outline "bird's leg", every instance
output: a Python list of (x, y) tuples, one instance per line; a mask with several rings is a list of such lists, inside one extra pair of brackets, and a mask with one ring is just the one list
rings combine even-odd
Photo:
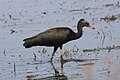
[(53, 63), (51, 61), (51, 65), (55, 73), (55, 75), (56, 77), (60, 75), (58, 71), (56, 69)]
[(59, 47), (54, 47), (54, 48), (51, 59), (50, 58), (50, 62), (52, 62), (53, 57), (58, 48)]
[(64, 59), (63, 61), (62, 52), (62, 46), (60, 46), (60, 53), (61, 61), (63, 64)]
[(60, 53), (61, 65), (61, 73), (63, 76), (63, 67), (64, 61), (62, 55), (62, 45), (60, 48)]
[(62, 57), (62, 47), (60, 47), (60, 57)]

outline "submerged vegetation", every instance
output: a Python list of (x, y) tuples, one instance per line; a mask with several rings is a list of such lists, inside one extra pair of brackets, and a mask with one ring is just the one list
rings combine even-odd
[(103, 18), (100, 19), (105, 21), (109, 22), (107, 21), (113, 21), (117, 19), (119, 19), (114, 15), (110, 16), (106, 16)]
[(106, 50), (110, 51), (114, 49), (119, 49), (120, 51), (120, 46), (114, 46), (110, 47), (100, 48), (88, 49), (81, 50), (84, 52), (94, 52), (99, 51)]
[[(111, 46), (105, 47), (100, 48), (100, 47), (92, 49), (91, 49), (78, 50), (78, 49), (77, 47), (77, 51), (74, 49), (76, 48), (74, 48), (70, 50), (65, 50), (64, 55), (66, 57), (70, 57), (74, 54), (71, 54), (75, 52), (73, 51), (76, 51), (76, 53), (81, 52), (85, 53), (90, 52), (96, 52), (106, 50), (109, 52), (112, 50), (120, 50), (120, 46), (113, 46), (115, 45)], [(76, 47), (76, 46), (75, 45), (75, 47)]]

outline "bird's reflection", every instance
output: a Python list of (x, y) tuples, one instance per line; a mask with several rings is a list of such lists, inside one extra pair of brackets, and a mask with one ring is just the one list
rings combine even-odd
[[(68, 78), (65, 74), (64, 76), (64, 64), (68, 63), (69, 62), (87, 62), (95, 60), (98, 60), (96, 59), (66, 59), (65, 61), (61, 55), (60, 60), (61, 68), (61, 72), (58, 71), (55, 67), (54, 63), (52, 62), (50, 62), (51, 66), (52, 67), (54, 71), (54, 75), (52, 76), (50, 76), (42, 78), (38, 78), (36, 79), (36, 75), (28, 76), (27, 75), (27, 80), (35, 80), (33, 79), (37, 80), (68, 80)], [(38, 76), (39, 76), (39, 75), (38, 74)]]
[(55, 74), (54, 76), (51, 76), (51, 79), (54, 80), (68, 80), (67, 76), (65, 75), (64, 74), (63, 68), (65, 67), (63, 67), (64, 61), (62, 56), (59, 58), (61, 59), (60, 63), (61, 61), (61, 73), (58, 71), (57, 70), (55, 67), (56, 66), (52, 63), (54, 62), (50, 62)]
[(52, 76), (47, 77), (45, 78), (41, 78), (37, 80), (68, 80), (67, 76), (65, 75), (64, 75), (63, 71), (63, 67), (64, 61), (62, 56), (60, 57), (61, 61), (60, 60), (61, 64), (61, 73), (56, 69), (54, 64), (52, 63), (54, 62), (50, 62), (52, 67), (54, 71), (54, 75)]
[(60, 60), (61, 59), (60, 63), (61, 61), (61, 74), (57, 71), (54, 64), (52, 63), (54, 62), (50, 62), (55, 74), (55, 76), (57, 76), (64, 75), (63, 68), (64, 61), (62, 56), (61, 54)]
[[(35, 80), (33, 79), (38, 80), (68, 80), (67, 76), (65, 75), (64, 74), (63, 70), (64, 66), (63, 68), (64, 61), (62, 57), (62, 55), (60, 59), (61, 59), (60, 63), (61, 61), (61, 72), (60, 72), (56, 69), (54, 64), (52, 63), (54, 62), (50, 62), (51, 66), (52, 67), (54, 71), (54, 75), (52, 76), (50, 76), (42, 78), (38, 78), (36, 79), (37, 76), (35, 75), (27, 76), (27, 80)], [(39, 76), (39, 75), (38, 74), (38, 76)]]

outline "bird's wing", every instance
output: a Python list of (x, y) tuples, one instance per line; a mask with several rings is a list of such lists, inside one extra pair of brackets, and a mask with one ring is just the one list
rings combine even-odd
[(51, 29), (49, 30), (48, 30), (37, 35), (32, 37), (33, 39), (34, 37), (34, 41), (35, 40), (37, 44), (42, 45), (50, 45), (51, 46), (65, 43), (69, 34), (70, 30), (69, 32), (69, 29)]
[(39, 45), (40, 46), (60, 46), (65, 43), (69, 41), (69, 39), (68, 38), (72, 35), (70, 34), (74, 32), (70, 29), (68, 28), (63, 27), (65, 28), (54, 28), (47, 30), (44, 32), (38, 34), (34, 36), (23, 40), (24, 41), (27, 43), (31, 44), (35, 46)]

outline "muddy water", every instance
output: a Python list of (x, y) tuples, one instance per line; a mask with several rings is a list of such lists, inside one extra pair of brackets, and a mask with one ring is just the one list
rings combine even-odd
[[(53, 0), (17, 0), (1, 0), (0, 3), (0, 80), (16, 80), (39, 79), (37, 80), (44, 79), (50, 79), (55, 77), (55, 69), (60, 73), (57, 75), (62, 75), (62, 70), (65, 77), (69, 80), (119, 80), (120, 78), (120, 24), (120, 1), (118, 0), (82, 0), (68, 0), (70, 1), (64, 0), (59, 1)], [(29, 37), (47, 29), (54, 27), (64, 26), (68, 26), (76, 32), (76, 27), (75, 27), (77, 22), (80, 18), (84, 18), (94, 25), (99, 31), (100, 31), (101, 35), (98, 35), (97, 33), (90, 29), (86, 28), (82, 29), (84, 30), (84, 34), (80, 39), (73, 41), (70, 42), (64, 45), (63, 50), (63, 57), (65, 61), (64, 60), (63, 68), (61, 68), (60, 57), (59, 48), (58, 50), (54, 57), (53, 64), (53, 66), (49, 61), (53, 48), (45, 47), (34, 47), (30, 49), (25, 49), (22, 44), (23, 44), (23, 39), (27, 37)], [(54, 64), (54, 69), (53, 67)]]

